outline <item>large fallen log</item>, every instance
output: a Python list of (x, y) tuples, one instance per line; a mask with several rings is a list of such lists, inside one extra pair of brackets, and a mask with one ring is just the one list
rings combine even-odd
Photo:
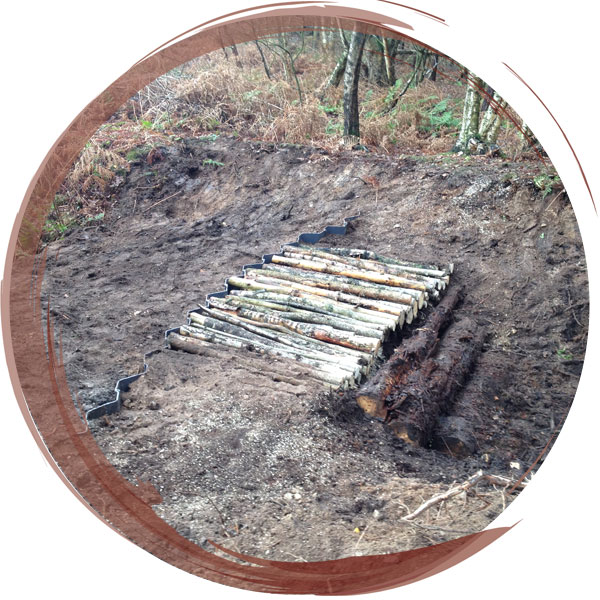
[(462, 295), (461, 287), (453, 287), (432, 311), (425, 326), (419, 329), (409, 338), (397, 347), (387, 363), (380, 368), (360, 389), (357, 395), (357, 402), (366, 413), (383, 419), (387, 417), (385, 402), (393, 387), (397, 385), (410, 371), (416, 369), (422, 361), (434, 352), (440, 333), (449, 321), (453, 310), (458, 303)]
[(419, 368), (410, 372), (403, 382), (393, 388), (385, 403), (387, 412), (386, 421), (398, 437), (414, 445), (426, 445), (439, 418), (449, 410), (456, 394), (471, 371), (484, 342), (484, 333), (474, 320), (464, 319), (447, 330), (435, 358), (427, 358)]

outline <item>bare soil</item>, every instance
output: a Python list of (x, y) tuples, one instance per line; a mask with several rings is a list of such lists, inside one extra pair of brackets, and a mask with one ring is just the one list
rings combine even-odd
[[(582, 243), (568, 198), (556, 190), (545, 198), (531, 183), (536, 165), (487, 158), (433, 157), (395, 158), (357, 150), (330, 154), (315, 148), (241, 141), (222, 137), (212, 141), (197, 140), (162, 149), (149, 162), (141, 158), (126, 177), (114, 179), (112, 206), (101, 225), (76, 231), (49, 246), (44, 290), (62, 334), (63, 354), (71, 389), (87, 409), (113, 399), (116, 380), (140, 371), (147, 352), (148, 372), (132, 385), (120, 413), (89, 422), (102, 451), (127, 479), (153, 482), (164, 500), (154, 510), (186, 537), (210, 549), (209, 539), (247, 554), (283, 560), (318, 560), (399, 551), (432, 544), (485, 528), (514, 497), (486, 485), (435, 507), (411, 523), (400, 519), (425, 500), (482, 469), (517, 479), (538, 457), (562, 423), (574, 396), (585, 351), (588, 317), (587, 275)], [(185, 314), (242, 267), (308, 231), (318, 231), (361, 213), (345, 237), (332, 236), (323, 243), (370, 249), (390, 256), (456, 264), (452, 285), (464, 285), (467, 294), (455, 317), (470, 315), (486, 332), (486, 344), (474, 371), (457, 398), (451, 414), (465, 418), (475, 435), (476, 450), (464, 459), (434, 449), (410, 447), (344, 397), (323, 395), (298, 367), (248, 352), (220, 350), (202, 357), (164, 349), (164, 330), (185, 323)]]

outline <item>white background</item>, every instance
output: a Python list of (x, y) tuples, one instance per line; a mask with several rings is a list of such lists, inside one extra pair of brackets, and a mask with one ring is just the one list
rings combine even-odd
[[(2, 201), (0, 205), (0, 248), (3, 258), (14, 220), (30, 180), (53, 143), (83, 107), (146, 53), (192, 26), (235, 9), (257, 5), (257, 1), (186, 2), (182, 0), (130, 2), (107, 0), (97, 4), (65, 1), (16, 3), (4, 10), (2, 44), (3, 70), (2, 77), (0, 157)], [(432, 22), (399, 10), (394, 16), (409, 18), (423, 40), (465, 63), (495, 87), (524, 116), (549, 153), (567, 185), (580, 224), (590, 268), (592, 308), (598, 296), (597, 240), (600, 225), (568, 148), (540, 106), (497, 65), (504, 59), (531, 84), (560, 122), (578, 154), (600, 204), (597, 166), (599, 132), (597, 103), (596, 24), (584, 2), (570, 3), (570, 11), (560, 2), (442, 2), (415, 0), (412, 5), (444, 17), (451, 26), (447, 31)], [(65, 598), (161, 598), (219, 594), (228, 598), (251, 597), (251, 593), (220, 586), (183, 573), (124, 540), (91, 514), (54, 474), (32, 438), (19, 411), (2, 356), (0, 360), (0, 382), (4, 396), (0, 427), (2, 469), (1, 524), (2, 573), (0, 589), (18, 598), (50, 593)], [(597, 561), (592, 558), (598, 542), (596, 433), (600, 416), (593, 382), (598, 356), (598, 327), (593, 319), (583, 379), (564, 430), (534, 482), (494, 525), (520, 524), (494, 544), (455, 568), (408, 587), (376, 594), (381, 597), (402, 597), (489, 598), (523, 597), (530, 592), (557, 598), (594, 584)], [(366, 1), (345, 3), (381, 11), (393, 10), (388, 4)]]

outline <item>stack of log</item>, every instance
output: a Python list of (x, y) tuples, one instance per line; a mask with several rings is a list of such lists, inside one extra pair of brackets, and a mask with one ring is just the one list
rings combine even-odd
[(263, 354), (295, 360), (309, 368), (310, 376), (329, 388), (344, 389), (355, 387), (367, 376), (382, 354), (382, 344), (408, 324), (431, 302), (436, 303), (448, 285), (453, 265), (442, 267), (387, 257), (365, 250), (341, 248), (320, 248), (299, 244), (283, 246), (281, 254), (271, 256), (271, 261), (256, 268), (246, 268), (242, 277), (230, 277), (227, 282), (228, 293), (223, 297), (208, 297), (207, 306), (198, 308), (189, 314), (189, 322), (167, 336), (171, 347), (191, 352), (216, 344), (237, 348), (246, 348)]

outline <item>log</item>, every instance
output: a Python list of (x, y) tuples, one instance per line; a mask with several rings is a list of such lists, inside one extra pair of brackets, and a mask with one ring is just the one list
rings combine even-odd
[(235, 310), (239, 307), (249, 308), (267, 314), (271, 314), (273, 310), (280, 312), (284, 318), (296, 321), (315, 324), (329, 325), (337, 329), (353, 332), (358, 335), (380, 339), (384, 336), (385, 327), (383, 326), (377, 329), (365, 326), (363, 322), (343, 317), (337, 317), (316, 312), (299, 309), (293, 309), (287, 305), (268, 302), (258, 299), (241, 296), (228, 296), (217, 304), (212, 303), (223, 310)]
[(442, 268), (436, 265), (402, 260), (394, 258), (383, 256), (374, 252), (365, 250), (344, 248), (326, 248), (327, 251), (342, 256), (356, 257), (366, 259), (374, 260), (388, 264), (398, 265), (415, 272), (421, 272), (425, 275), (427, 271), (442, 272), (447, 275), (452, 274), (454, 269), (453, 263), (450, 263), (446, 266)]
[(240, 349), (245, 349), (257, 352), (263, 354), (268, 354), (294, 360), (306, 365), (313, 367), (313, 372), (319, 376), (319, 378), (335, 387), (345, 389), (349, 387), (354, 383), (354, 379), (345, 371), (330, 364), (318, 361), (288, 352), (281, 350), (278, 346), (262, 344), (257, 342), (252, 342), (227, 334), (204, 328), (197, 328), (186, 326), (181, 326), (180, 331), (181, 335), (197, 338), (201, 340), (224, 345)]
[(387, 363), (378, 370), (360, 389), (357, 395), (357, 402), (365, 412), (372, 416), (385, 419), (387, 415), (385, 402), (393, 387), (405, 378), (411, 370), (418, 368), (418, 364), (433, 353), (441, 332), (449, 321), (453, 310), (462, 296), (462, 289), (458, 287), (453, 287), (432, 311), (424, 327), (420, 328), (409, 338), (397, 347)]
[[(285, 318), (273, 313), (269, 314), (242, 308), (241, 307), (236, 310), (236, 314), (249, 320), (267, 324), (276, 325), (307, 336), (334, 344), (343, 346), (367, 352), (375, 352), (381, 347), (381, 340), (369, 337), (359, 336), (347, 331), (339, 330), (327, 325), (315, 325), (304, 323), (299, 323)], [(190, 318), (194, 317), (194, 313), (191, 313)]]
[(382, 329), (382, 331), (393, 330), (397, 328), (399, 320), (398, 316), (384, 313), (357, 306), (352, 306), (299, 290), (293, 290), (285, 292), (264, 289), (264, 284), (254, 282), (250, 280), (234, 277), (229, 277), (230, 283), (236, 286), (246, 288), (247, 291), (232, 290), (231, 295), (236, 296), (259, 299), (286, 305), (286, 306), (310, 310), (327, 315), (336, 315), (368, 323), (370, 328)]
[(474, 453), (476, 449), (476, 441), (473, 430), (467, 420), (462, 417), (453, 415), (443, 417), (439, 420), (433, 432), (431, 442), (432, 448), (456, 458), (466, 458)]
[(408, 288), (404, 289), (362, 281), (352, 278), (307, 271), (301, 269), (270, 263), (262, 267), (262, 271), (269, 276), (285, 279), (306, 285), (321, 287), (327, 289), (388, 301), (409, 304), (416, 300), (418, 310), (423, 307), (425, 299), (425, 292)]
[(274, 255), (271, 259), (273, 263), (285, 265), (306, 270), (342, 276), (360, 280), (372, 282), (405, 289), (411, 289), (426, 292), (428, 288), (422, 283), (391, 275), (372, 271), (362, 271), (350, 268), (346, 268), (334, 266), (324, 263), (320, 263), (315, 261), (291, 258), (286, 256)]
[[(372, 354), (349, 348), (334, 345), (299, 334), (277, 325), (260, 323), (240, 318), (225, 312), (204, 307), (197, 308), (202, 314), (240, 327), (267, 339), (293, 347), (310, 349), (325, 353), (334, 355), (337, 361), (347, 361), (352, 364), (365, 366), (365, 374), (369, 371), (374, 359)], [(195, 319), (197, 313), (191, 312), (190, 321)], [(214, 298), (209, 300), (214, 302)]]
[(355, 269), (360, 269), (370, 271), (376, 271), (389, 274), (424, 283), (429, 290), (439, 289), (443, 290), (449, 282), (449, 276), (442, 271), (435, 271), (429, 270), (427, 275), (404, 269), (401, 266), (372, 260), (341, 256), (319, 249), (311, 248), (306, 246), (298, 247), (287, 245), (282, 248), (284, 256), (289, 256), (293, 258), (298, 258), (321, 261), (336, 266), (342, 266), (345, 264)]
[(455, 396), (472, 370), (484, 340), (484, 331), (471, 319), (464, 319), (448, 329), (441, 343), (440, 348), (435, 358), (426, 359), (418, 369), (411, 372), (401, 384), (393, 388), (386, 401), (387, 416), (386, 421), (398, 437), (414, 445), (428, 445), (432, 431), (441, 416), (448, 412)]
[(311, 294), (325, 297), (340, 302), (398, 316), (404, 321), (410, 313), (411, 320), (416, 315), (417, 307), (416, 301), (409, 296), (410, 303), (408, 304), (373, 299), (362, 296), (336, 291), (277, 278), (261, 275), (262, 269), (246, 269), (246, 277), (251, 279), (259, 283), (263, 283), (267, 285), (279, 286), (291, 289), (297, 289)]
[[(318, 377), (310, 368), (284, 358), (280, 358), (270, 364), (268, 374), (274, 381), (287, 383), (296, 386), (301, 385), (308, 378), (320, 384), (326, 389), (331, 389), (331, 384), (328, 384)], [(183, 336), (172, 331), (167, 338), (167, 342), (172, 349), (194, 354), (213, 357), (223, 360), (224, 356), (231, 356), (226, 347), (187, 336)], [(236, 355), (235, 360), (236, 367), (249, 371), (254, 368), (254, 372), (260, 373), (260, 366), (257, 367), (255, 358), (246, 358), (242, 355)]]
[(325, 351), (310, 344), (307, 339), (297, 339), (290, 336), (285, 328), (277, 332), (265, 328), (253, 327), (218, 311), (207, 311), (208, 316), (197, 313), (190, 313), (190, 326), (200, 326), (260, 344), (270, 344), (275, 347), (286, 346), (280, 350), (285, 352), (304, 356), (311, 359), (327, 362), (334, 364), (358, 377), (360, 376), (361, 368), (364, 363), (360, 358), (350, 357), (342, 353), (332, 351), (331, 347)]

